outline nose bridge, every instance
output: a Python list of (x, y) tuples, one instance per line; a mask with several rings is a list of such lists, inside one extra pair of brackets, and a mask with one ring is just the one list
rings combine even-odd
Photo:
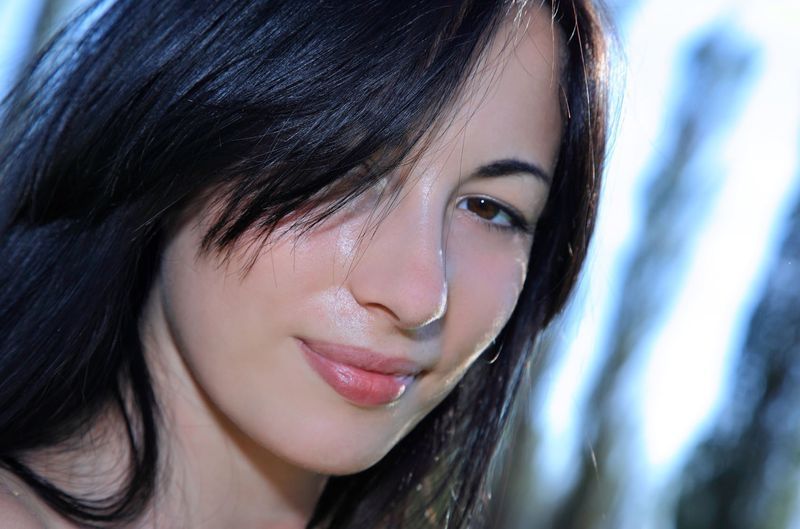
[(420, 185), (411, 185), (409, 189), (403, 189), (387, 212), (379, 219), (373, 236), (368, 238), (351, 272), (351, 288), (356, 299), (363, 306), (380, 309), (390, 314), (399, 326), (409, 329), (422, 327), (442, 317), (447, 307), (447, 276), (445, 263), (444, 208), (439, 206), (429, 190)]

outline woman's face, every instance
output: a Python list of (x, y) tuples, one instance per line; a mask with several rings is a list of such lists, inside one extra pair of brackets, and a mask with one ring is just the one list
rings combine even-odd
[(154, 345), (160, 355), (172, 350), (201, 395), (218, 415), (260, 446), (293, 463), (326, 474), (353, 473), (374, 464), (447, 395), (503, 327), (512, 313), (525, 278), (533, 238), (521, 225), (534, 225), (545, 203), (549, 188), (546, 175), (552, 171), (560, 139), (558, 41), (545, 11), (537, 11), (527, 29), (499, 34), (443, 129), (425, 147), (414, 164), (401, 167), (388, 183), (401, 185), (396, 201), (387, 207), (377, 186), (303, 236), (285, 233), (264, 246), (241, 244), (227, 260), (199, 251), (201, 239), (214, 214), (206, 209), (182, 224), (167, 246), (152, 300), (167, 332)]

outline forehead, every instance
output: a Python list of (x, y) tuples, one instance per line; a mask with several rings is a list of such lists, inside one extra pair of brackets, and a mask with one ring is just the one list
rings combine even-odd
[(558, 27), (552, 21), (549, 9), (545, 7), (529, 8), (519, 20), (505, 22), (475, 67), (446, 121), (441, 139), (443, 144), (459, 149), (462, 162), (480, 165), (489, 159), (516, 158), (533, 162), (552, 172), (560, 144), (563, 118), (560, 103), (563, 37)]

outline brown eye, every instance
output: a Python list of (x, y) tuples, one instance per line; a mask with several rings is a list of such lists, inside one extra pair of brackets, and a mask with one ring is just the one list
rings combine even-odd
[(510, 212), (504, 207), (492, 200), (484, 197), (468, 197), (461, 200), (457, 206), (460, 209), (466, 210), (474, 214), (484, 220), (499, 227), (514, 227), (519, 224), (514, 214)]

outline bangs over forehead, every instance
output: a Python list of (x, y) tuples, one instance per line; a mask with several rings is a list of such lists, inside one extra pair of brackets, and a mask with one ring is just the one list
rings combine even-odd
[[(224, 168), (217, 176), (222, 183), (213, 193), (218, 215), (205, 236), (204, 249), (222, 249), (252, 228), (265, 240), (279, 222), (290, 219), (301, 232), (313, 227), (392, 171), (403, 175), (411, 170), (432, 141), (445, 132), (462, 106), (478, 107), (493, 83), (482, 86), (473, 81), (487, 69), (498, 72), (506, 61), (513, 59), (521, 40), (532, 38), (531, 32), (546, 32), (554, 47), (550, 51), (542, 50), (543, 57), (553, 68), (552, 87), (560, 87), (566, 53), (561, 28), (555, 24), (551, 8), (524, 2), (516, 2), (490, 12), (471, 2), (463, 5), (454, 20), (444, 16), (440, 22), (421, 20), (419, 15), (389, 38), (382, 32), (358, 36), (371, 55), (352, 57), (353, 47), (346, 42), (325, 48), (325, 56), (312, 61), (305, 73), (309, 77), (308, 86), (292, 96), (298, 108), (307, 104), (316, 108), (305, 123), (296, 122), (298, 115), (288, 116), (290, 123), (269, 123), (269, 130), (259, 132), (259, 142), (234, 165)], [(332, 86), (336, 91), (347, 87), (346, 98), (329, 93), (321, 98), (320, 90), (330, 91)], [(353, 76), (360, 62), (371, 65), (369, 69)], [(393, 46), (400, 45), (405, 55), (398, 59), (400, 51)], [(408, 49), (409, 41), (415, 41), (415, 47)], [(388, 190), (397, 193), (397, 185)], [(351, 70), (342, 68), (349, 63)]]

